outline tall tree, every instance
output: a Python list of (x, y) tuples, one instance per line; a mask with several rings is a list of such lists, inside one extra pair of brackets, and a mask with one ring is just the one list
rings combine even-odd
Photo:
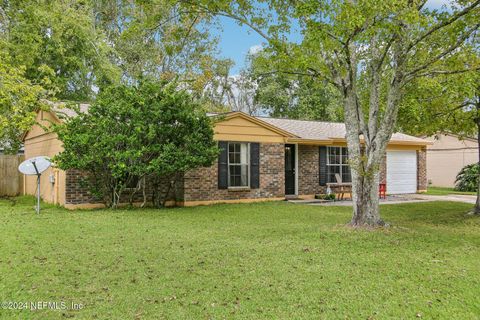
[(44, 90), (41, 86), (32, 84), (32, 82), (25, 78), (25, 69), (12, 64), (12, 59), (6, 52), (0, 51), (0, 144), (0, 148), (5, 152), (16, 152), (20, 147), (20, 136), (34, 124), (37, 109), (43, 107), (41, 99), (44, 95)]
[(61, 1), (54, 1), (44, 0), (34, 1), (20, 0), (16, 1), (0, 0), (0, 25), (2, 37), (5, 42), (2, 50), (14, 57), (13, 62), (15, 66), (25, 68), (25, 77), (35, 84), (40, 85), (47, 89), (50, 96), (64, 99), (90, 101), (95, 93), (95, 88), (115, 81), (118, 77), (117, 69), (108, 58), (111, 50), (104, 38), (101, 31), (95, 28), (92, 9), (87, 2), (79, 0)]
[(262, 112), (274, 117), (287, 117), (293, 119), (305, 119), (331, 121), (341, 121), (343, 117), (340, 97), (332, 86), (316, 81), (311, 75), (298, 74), (294, 72), (272, 72), (271, 65), (276, 63), (274, 57), (261, 50), (247, 55), (246, 66), (238, 77), (233, 81), (237, 103), (235, 105), (238, 109), (242, 108), (252, 113)]
[[(405, 98), (399, 111), (398, 127), (407, 132), (418, 135), (431, 135), (441, 132), (448, 132), (456, 134), (462, 137), (476, 137), (479, 142), (479, 165), (480, 162), (480, 71), (474, 71), (446, 77), (440, 76), (428, 81), (417, 81), (407, 88)], [(477, 189), (477, 199), (475, 207), (473, 209), (473, 213), (480, 214), (480, 194)], [(480, 62), (480, 56), (478, 52), (471, 55), (470, 60)], [(417, 89), (422, 87), (422, 91)]]
[(322, 83), (310, 75), (300, 74), (293, 72), (272, 72), (270, 65), (275, 64), (275, 58), (270, 55), (263, 52), (260, 52), (250, 58), (250, 64), (247, 70), (253, 79), (255, 79), (257, 85), (254, 99), (258, 107), (275, 117), (285, 117), (293, 119), (305, 119), (331, 121), (339, 121), (343, 120), (343, 111), (341, 105), (341, 97), (333, 86), (327, 83)]
[[(15, 107), (17, 111), (16, 118), (23, 124), (11, 130), (16, 132), (31, 122), (31, 111), (37, 107), (38, 101), (31, 100), (40, 90), (43, 97), (54, 100), (94, 101), (97, 93), (101, 88), (122, 82), (128, 84), (137, 83), (146, 77), (158, 80), (178, 78), (184, 88), (188, 88), (196, 98), (206, 102), (205, 88), (216, 85), (217, 76), (227, 74), (231, 63), (215, 58), (216, 41), (212, 41), (208, 30), (202, 22), (204, 17), (190, 14), (174, 0), (135, 1), (127, 0), (70, 0), (62, 1), (40, 0), (36, 1), (20, 0), (14, 1), (0, 0), (0, 48), (2, 55), (3, 73), (8, 67), (15, 76), (22, 78), (16, 83), (32, 87), (29, 103), (17, 103)], [(9, 134), (8, 142), (3, 133), (1, 144), (19, 146), (18, 134)], [(6, 90), (13, 90), (11, 86), (2, 86), (3, 94), (7, 95)], [(7, 105), (3, 108), (6, 116), (12, 105)], [(9, 91), (10, 99), (16, 91)], [(12, 140), (13, 136), (17, 136), (17, 141)], [(12, 57), (8, 62), (5, 57)], [(212, 104), (205, 104), (207, 109)], [(2, 83), (8, 79), (1, 78)]]
[(183, 7), (173, 0), (154, 0), (150, 1), (136, 0), (101, 0), (92, 2), (95, 15), (95, 25), (105, 33), (108, 40), (114, 50), (113, 61), (121, 70), (123, 82), (133, 83), (141, 79), (170, 80), (176, 78), (184, 83), (198, 98), (202, 98), (206, 89), (217, 85), (218, 78), (226, 76), (232, 64), (227, 60), (215, 58), (217, 41), (211, 34), (205, 23), (205, 16)]
[[(341, 95), (347, 132), (346, 136), (352, 171), (353, 195), (353, 214), (351, 225), (356, 226), (377, 226), (385, 224), (380, 217), (378, 195), (379, 171), (380, 164), (393, 131), (406, 86), (418, 79), (429, 79), (441, 75), (458, 74), (480, 67), (470, 62), (466, 54), (472, 47), (470, 40), (480, 27), (480, 0), (454, 0), (448, 11), (439, 11), (426, 8), (426, 0), (396, 0), (388, 1), (366, 0), (310, 0), (297, 2), (275, 1), (214, 1), (192, 1), (184, 0), (185, 4), (202, 12), (230, 17), (243, 24), (247, 25), (264, 37), (269, 45), (267, 49), (275, 56), (277, 63), (272, 71), (282, 72), (289, 71), (311, 75), (320, 81), (325, 81), (336, 87)], [(300, 43), (287, 41), (293, 27), (299, 26), (304, 37)]]

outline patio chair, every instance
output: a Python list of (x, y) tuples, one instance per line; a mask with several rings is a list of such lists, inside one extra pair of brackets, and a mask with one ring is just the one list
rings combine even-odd
[(338, 200), (344, 200), (345, 195), (346, 193), (351, 195), (352, 191), (352, 184), (350, 183), (344, 183), (341, 178), (340, 174), (336, 173), (335, 176), (336, 183), (329, 183), (328, 185), (333, 192), (337, 195), (338, 195)]

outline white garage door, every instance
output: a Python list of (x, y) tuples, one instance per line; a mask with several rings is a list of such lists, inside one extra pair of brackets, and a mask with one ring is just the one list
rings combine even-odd
[(415, 193), (417, 190), (417, 160), (416, 151), (389, 151), (387, 154), (387, 193), (392, 194), (396, 194)]

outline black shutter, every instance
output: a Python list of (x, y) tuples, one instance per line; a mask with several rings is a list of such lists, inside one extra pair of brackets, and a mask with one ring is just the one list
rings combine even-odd
[(260, 144), (258, 143), (250, 143), (250, 188), (255, 189), (259, 188), (259, 184), (260, 174), (259, 169), (260, 161), (259, 156), (260, 158)]
[(227, 189), (228, 187), (228, 142), (226, 141), (218, 141), (218, 146), (220, 150), (220, 152), (218, 156), (218, 188), (221, 189)]
[(325, 146), (320, 146), (319, 149), (319, 183), (321, 186), (325, 186), (327, 182), (327, 147)]

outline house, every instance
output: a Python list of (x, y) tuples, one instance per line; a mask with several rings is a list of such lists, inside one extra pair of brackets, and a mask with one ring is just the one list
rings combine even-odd
[(424, 139), (431, 142), (427, 149), (427, 173), (428, 183), (434, 186), (445, 187), (454, 187), (456, 176), (464, 166), (475, 163), (479, 161), (479, 152), (477, 139), (467, 137), (461, 138), (455, 134), (445, 133), (440, 133)]
[[(279, 119), (264, 117), (254, 117), (241, 112), (233, 112), (220, 115), (211, 115), (218, 118), (214, 128), (214, 139), (218, 141), (221, 152), (217, 160), (212, 166), (193, 170), (183, 175), (174, 191), (178, 205), (188, 206), (224, 202), (247, 202), (267, 200), (279, 200), (289, 196), (304, 198), (311, 198), (316, 194), (325, 192), (327, 183), (336, 181), (334, 175), (339, 174), (343, 182), (351, 181), (345, 137), (345, 125), (341, 123)], [(393, 194), (422, 192), (427, 189), (426, 166), (426, 146), (430, 143), (423, 139), (395, 132), (388, 146), (388, 150), (381, 169), (381, 181), (387, 184), (387, 192)], [(75, 170), (65, 172), (51, 167), (41, 179), (48, 180), (42, 184), (41, 194), (44, 200), (70, 208), (95, 207), (101, 205), (93, 200), (81, 182), (82, 173)], [(53, 133), (43, 131), (42, 126), (36, 125), (24, 137), (26, 158), (41, 155), (52, 157), (62, 150), (62, 144)], [(67, 109), (48, 111), (38, 111), (37, 121), (44, 126), (62, 121), (61, 113), (65, 116), (76, 116), (74, 111)], [(26, 193), (32, 195), (35, 191), (34, 178), (26, 177)], [(86, 112), (89, 106), (81, 105), (81, 112)]]

